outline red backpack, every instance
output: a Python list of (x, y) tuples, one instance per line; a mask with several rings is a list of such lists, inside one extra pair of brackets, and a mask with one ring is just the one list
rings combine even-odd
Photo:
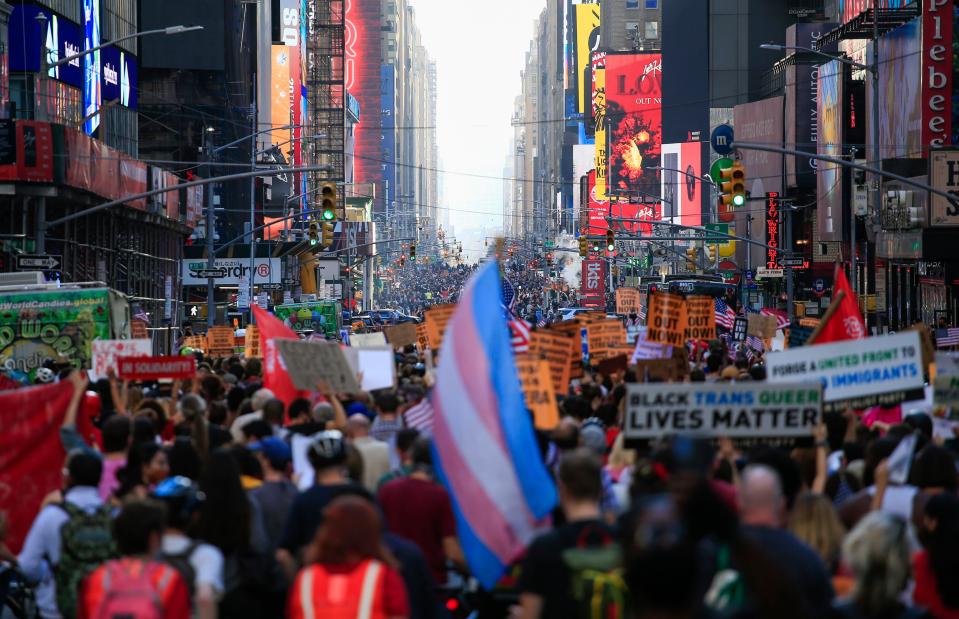
[(103, 595), (99, 605), (91, 614), (92, 619), (164, 619), (162, 594), (177, 576), (175, 569), (161, 563), (147, 562), (111, 561), (102, 568), (104, 572), (101, 583)]

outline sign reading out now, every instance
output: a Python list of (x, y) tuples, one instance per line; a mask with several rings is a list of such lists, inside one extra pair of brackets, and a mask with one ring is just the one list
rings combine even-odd
[(647, 325), (647, 341), (674, 346), (681, 346), (685, 345), (686, 311), (685, 301), (680, 295), (666, 294), (651, 294), (649, 298), (649, 317)]

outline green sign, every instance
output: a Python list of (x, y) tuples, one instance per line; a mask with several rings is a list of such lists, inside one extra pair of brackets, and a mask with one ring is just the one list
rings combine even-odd
[(327, 301), (279, 305), (274, 308), (274, 314), (288, 326), (295, 331), (309, 331), (320, 332), (330, 336), (338, 336), (340, 312), (338, 303)]
[(720, 183), (721, 175), (721, 170), (731, 168), (734, 163), (734, 160), (729, 158), (720, 158), (713, 162), (710, 168), (710, 177), (716, 184)]
[[(705, 224), (703, 227), (712, 232), (717, 232), (723, 235), (728, 235), (729, 231), (729, 224), (723, 223), (716, 224)], [(709, 243), (727, 243), (730, 239), (726, 236), (721, 236), (706, 234), (703, 240)]]

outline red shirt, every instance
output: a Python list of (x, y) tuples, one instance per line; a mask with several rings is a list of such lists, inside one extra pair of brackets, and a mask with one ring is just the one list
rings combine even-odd
[[(358, 570), (367, 567), (368, 562), (357, 564), (318, 564), (314, 567), (321, 571), (311, 573), (309, 566), (301, 570), (289, 592), (288, 609), (288, 619), (302, 619), (308, 616), (322, 617), (315, 612), (322, 609), (314, 607), (312, 613), (303, 608), (302, 598), (306, 579), (312, 579), (312, 595), (316, 601), (318, 595), (325, 603), (332, 603), (340, 610), (351, 611), (351, 605), (357, 604), (362, 592), (362, 583), (365, 573)], [(373, 602), (373, 616), (396, 617), (408, 617), (410, 613), (405, 584), (400, 574), (384, 564), (382, 574), (378, 581), (377, 588)], [(348, 580), (335, 583), (329, 579), (334, 576), (347, 576)]]
[(188, 586), (176, 570), (168, 565), (151, 561), (150, 562), (129, 558), (122, 558), (102, 565), (83, 580), (80, 587), (77, 608), (77, 619), (87, 619), (97, 616), (100, 606), (105, 602), (107, 588), (113, 586), (115, 582), (105, 583), (104, 579), (108, 570), (115, 566), (132, 573), (145, 569), (151, 570), (149, 577), (158, 595), (164, 619), (191, 619), (191, 604)]
[(923, 550), (916, 553), (913, 557), (913, 567), (915, 582), (915, 587), (913, 593), (913, 600), (917, 605), (925, 608), (937, 619), (959, 619), (959, 609), (945, 606), (938, 591), (935, 577), (930, 561), (930, 557), (927, 551)]
[(445, 553), (443, 547), (443, 538), (455, 537), (456, 533), (455, 521), (449, 496), (446, 490), (437, 483), (413, 477), (405, 477), (388, 482), (379, 490), (378, 499), (383, 511), (390, 531), (414, 543), (423, 551), (436, 582), (442, 584), (447, 581)]

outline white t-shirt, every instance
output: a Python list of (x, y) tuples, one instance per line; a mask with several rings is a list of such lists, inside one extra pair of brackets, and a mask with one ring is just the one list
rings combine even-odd
[[(198, 588), (202, 585), (210, 585), (218, 597), (224, 592), (224, 558), (220, 550), (214, 546), (201, 542), (193, 551), (189, 558), (189, 562), (195, 573), (194, 587)], [(176, 555), (184, 552), (192, 542), (190, 538), (176, 533), (167, 533), (162, 536), (161, 547), (163, 553), (172, 555)]]

